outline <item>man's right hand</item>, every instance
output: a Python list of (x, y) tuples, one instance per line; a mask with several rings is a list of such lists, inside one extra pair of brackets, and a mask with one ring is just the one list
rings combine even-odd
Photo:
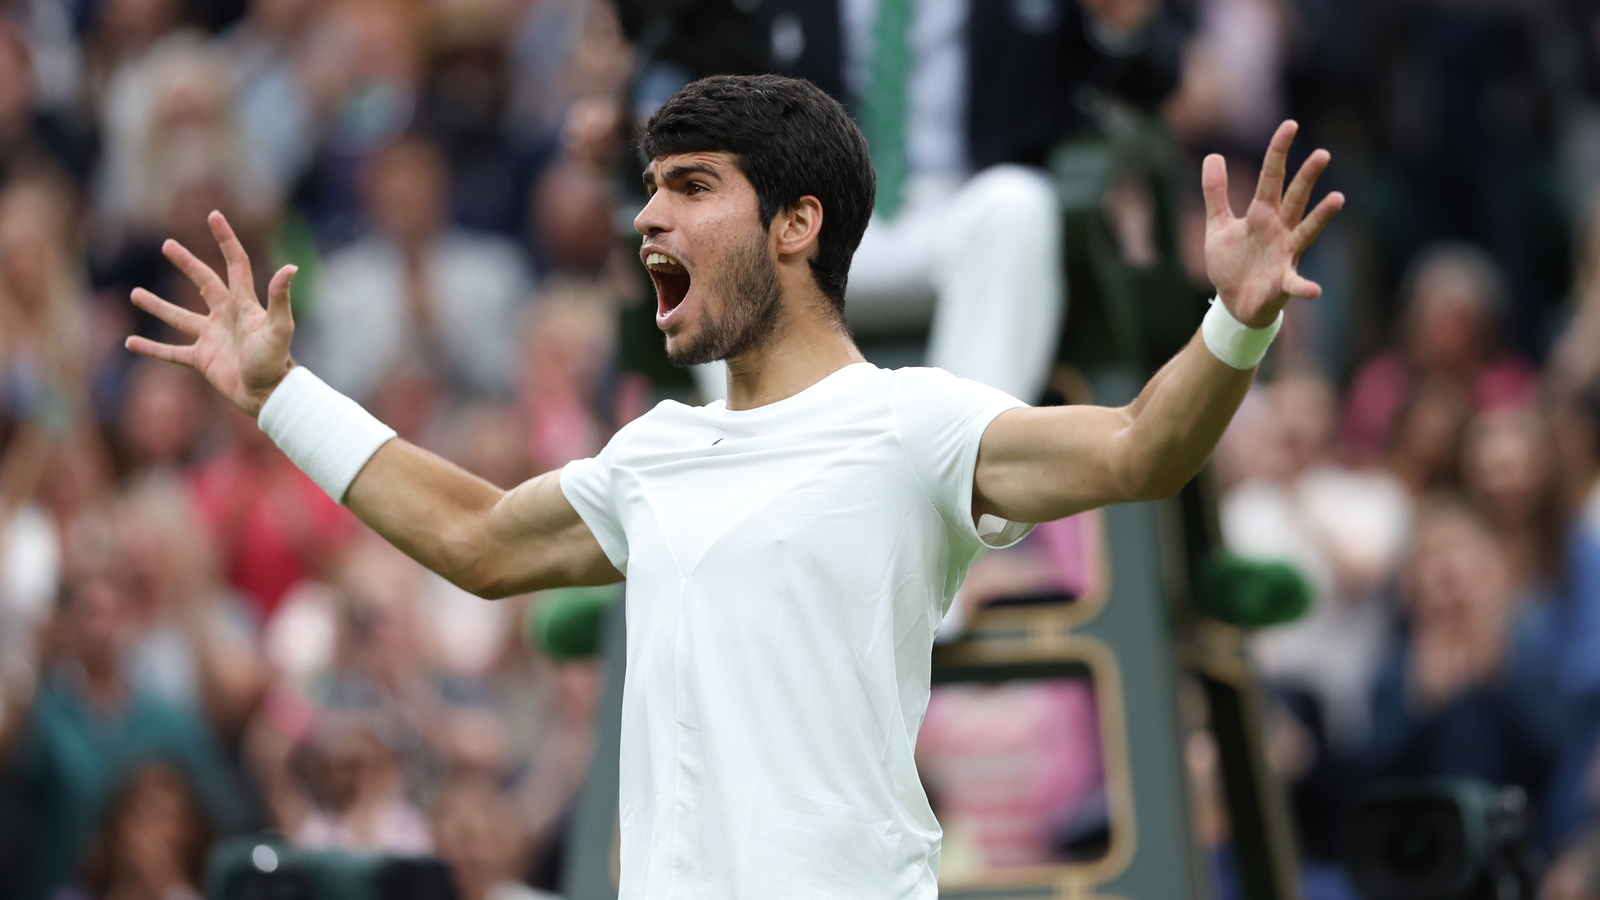
[(263, 308), (255, 292), (249, 259), (240, 242), (221, 212), (212, 211), (207, 220), (227, 262), (227, 282), (176, 240), (165, 241), (161, 252), (195, 284), (209, 311), (204, 316), (176, 305), (140, 287), (131, 294), (132, 303), (179, 331), (196, 339), (189, 345), (166, 344), (131, 335), (125, 343), (129, 350), (156, 359), (188, 366), (201, 373), (212, 386), (250, 416), (255, 416), (294, 363), (288, 354), (294, 327), (290, 307), (290, 283), (298, 268), (289, 264), (276, 271), (269, 285), (267, 306)]

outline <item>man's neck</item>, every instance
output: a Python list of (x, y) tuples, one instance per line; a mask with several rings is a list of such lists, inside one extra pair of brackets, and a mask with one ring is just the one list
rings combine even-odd
[(864, 360), (846, 328), (828, 315), (807, 311), (789, 318), (770, 342), (760, 348), (728, 360), (728, 393), (727, 408), (737, 410), (759, 407), (785, 399), (807, 389), (841, 368)]

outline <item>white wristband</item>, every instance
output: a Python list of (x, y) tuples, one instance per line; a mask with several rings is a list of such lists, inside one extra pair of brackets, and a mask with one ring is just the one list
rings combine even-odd
[(379, 421), (353, 400), (333, 389), (304, 367), (297, 366), (289, 371), (259, 411), (258, 427), (304, 472), (337, 502), (343, 503), (349, 486), (375, 452), (396, 435), (395, 431)]
[(1242, 370), (1253, 369), (1259, 364), (1282, 326), (1284, 316), (1282, 310), (1272, 325), (1262, 328), (1252, 328), (1237, 320), (1217, 297), (1212, 299), (1210, 308), (1202, 320), (1201, 333), (1205, 344), (1216, 357), (1230, 367)]

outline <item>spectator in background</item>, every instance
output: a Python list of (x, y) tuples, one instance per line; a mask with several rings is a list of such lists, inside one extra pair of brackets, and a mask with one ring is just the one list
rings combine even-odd
[(72, 423), (84, 400), (84, 358), (87, 335), (82, 274), (72, 238), (73, 223), (70, 199), (57, 185), (45, 180), (15, 181), (0, 189), (0, 439), (10, 435), (29, 420), (58, 433)]
[(306, 477), (261, 433), (253, 419), (226, 407), (212, 407), (219, 410), (228, 437), (225, 446), (195, 470), (192, 477), (193, 504), (228, 581), (240, 594), (256, 623), (264, 623), (273, 616), (287, 593), (302, 580), (335, 571), (342, 551), (357, 524), (353, 517)]
[(1585, 786), (1600, 729), (1600, 541), (1565, 503), (1555, 457), (1560, 445), (1543, 416), (1529, 408), (1482, 413), (1469, 429), (1463, 451), (1463, 479), (1472, 499), (1493, 527), (1512, 561), (1526, 632), (1551, 669), (1555, 692), (1543, 702), (1561, 711), (1565, 728), (1545, 810), (1546, 837), (1555, 847), (1579, 830), (1590, 813)]
[[(96, 185), (96, 202), (103, 226), (125, 236), (144, 237), (164, 230), (174, 217), (173, 210), (184, 190), (200, 183), (213, 183), (230, 200), (228, 207), (242, 218), (259, 220), (278, 200), (267, 174), (251, 170), (233, 112), (232, 73), (224, 52), (195, 31), (173, 31), (135, 60), (122, 64), (113, 75), (101, 113), (105, 139), (105, 165)], [(119, 0), (127, 15), (161, 17), (160, 7), (171, 5), (171, 0), (153, 0), (147, 3)]]
[(1457, 387), (1469, 400), (1475, 411), (1529, 400), (1536, 376), (1533, 367), (1519, 357), (1503, 353), (1497, 345), (1496, 328), (1510, 299), (1505, 281), (1494, 261), (1482, 251), (1466, 244), (1451, 243), (1434, 246), (1414, 260), (1401, 288), (1406, 302), (1400, 346), (1368, 361), (1354, 374), (1345, 404), (1340, 433), (1341, 448), (1351, 462), (1362, 466), (1381, 459), (1397, 413), (1405, 406), (1419, 384), (1434, 379)]
[(432, 831), (436, 855), (450, 868), (459, 900), (554, 900), (554, 895), (528, 887), (519, 880), (527, 850), (526, 831), (519, 812), (501, 793), (495, 783), (479, 776), (453, 780), (440, 790), (433, 804)]
[(210, 411), (209, 396), (199, 391), (193, 372), (148, 361), (140, 361), (131, 366), (113, 437), (120, 470), (125, 473), (173, 475), (182, 472), (195, 460), (203, 436), (203, 427)]
[(415, 121), (421, 66), (422, 6), (397, 0), (340, 0), (320, 16), (304, 44), (299, 73), (318, 126), (319, 145), (309, 168), (297, 184), (293, 197), (294, 208), (306, 218), (319, 246), (333, 250), (363, 235), (363, 178), (373, 156), (399, 139)]
[[(35, 640), (50, 614), (65, 553), (62, 539), (71, 518), (103, 483), (91, 476), (75, 482), (70, 471), (77, 462), (93, 467), (97, 445), (82, 426), (87, 410), (84, 356), (87, 333), (81, 273), (72, 237), (71, 205), (65, 192), (52, 181), (19, 179), (0, 186), (0, 696), (30, 693), (35, 676)], [(13, 695), (0, 720), (15, 719), (22, 700)], [(0, 33), (0, 55), (4, 54), (4, 35)]]
[(620, 103), (633, 68), (633, 53), (623, 34), (615, 5), (607, 0), (524, 0), (520, 5), (511, 37), (511, 57), (515, 73), (511, 106), (511, 128), (526, 137), (540, 138), (559, 133), (565, 126), (570, 108), (580, 100), (608, 100), (614, 104)]
[(596, 452), (608, 436), (612, 425), (603, 419), (597, 406), (610, 362), (614, 354), (614, 312), (603, 291), (573, 280), (555, 284), (543, 291), (525, 319), (519, 378), (519, 404), (527, 429), (527, 449), (536, 472), (549, 471)]
[[(1579, 85), (1557, 81), (1578, 74), (1577, 68), (1550, 65), (1555, 56), (1583, 51), (1567, 44), (1558, 4), (1414, 2), (1375, 2), (1341, 4), (1356, 9), (1364, 100), (1359, 127), (1386, 184), (1371, 189), (1373, 202), (1388, 207), (1372, 224), (1378, 250), (1395, 272), (1416, 256), (1428, 260), (1427, 244), (1461, 239), (1483, 249), (1500, 273), (1494, 315), (1497, 335), (1505, 349), (1537, 359), (1547, 346), (1552, 308), (1567, 276), (1561, 256), (1564, 242), (1557, 198), (1543, 199), (1543, 162), (1553, 154), (1555, 115)], [(1592, 25), (1569, 32), (1593, 35)]]
[(490, 0), (451, 0), (434, 4), (426, 67), (416, 126), (437, 144), (450, 164), (450, 208), (454, 221), (469, 229), (498, 233), (514, 239), (521, 237), (527, 218), (525, 205), (532, 171), (540, 161), (533, 141), (508, 127), (507, 110), (513, 88), (507, 37), (509, 6)]
[(33, 69), (33, 55), (19, 32), (8, 23), (0, 21), (0, 186), (11, 180), (58, 168), (81, 184), (87, 181), (93, 152), (92, 137), (84, 127), (66, 116), (36, 108), (38, 100)]
[(109, 806), (102, 831), (89, 846), (78, 885), (58, 892), (54, 900), (200, 900), (206, 857), (213, 835), (189, 782), (179, 770), (160, 764), (150, 764), (131, 772)]
[(1567, 525), (1550, 431), (1542, 415), (1526, 406), (1489, 410), (1473, 417), (1466, 431), (1461, 448), (1463, 485), (1472, 503), (1495, 530), (1508, 555), (1513, 584), (1526, 590), (1544, 579), (1560, 579), (1563, 567)]
[[(951, 2), (924, 6), (907, 0), (877, 0), (829, 5), (780, 0), (760, 4), (756, 14), (771, 25), (773, 69), (813, 80), (852, 109), (867, 137), (878, 179), (873, 216), (852, 261), (844, 310), (856, 332), (887, 334), (930, 328), (926, 363), (987, 384), (1032, 403), (1041, 397), (1056, 353), (1067, 303), (1059, 205), (1055, 184), (1042, 167), (1056, 143), (1088, 126), (1084, 95), (1100, 90), (1120, 101), (1151, 111), (1177, 84), (1180, 28), (1163, 13), (1161, 0), (1066, 0), (1044, 3)], [(726, 391), (721, 363), (695, 370), (701, 393), (718, 398)], [(635, 22), (650, 21), (643, 8), (634, 13)]]
[(405, 798), (405, 786), (396, 752), (380, 737), (375, 728), (357, 719), (337, 716), (329, 717), (319, 744), (320, 762), (319, 794), (325, 805), (292, 828), (291, 836), (296, 844), (313, 849), (340, 849), (406, 855), (430, 854), (434, 848), (425, 817)]
[(1219, 514), (1226, 547), (1244, 557), (1287, 561), (1305, 576), (1312, 590), (1312, 610), (1300, 621), (1260, 631), (1252, 647), (1263, 675), (1275, 686), (1307, 691), (1317, 702), (1329, 739), (1335, 750), (1351, 751), (1364, 741), (1368, 732), (1368, 694), (1390, 639), (1392, 612), (1379, 591), (1399, 565), (1412, 522), (1412, 501), (1403, 484), (1382, 468), (1346, 469), (1332, 460), (1337, 399), (1331, 386), (1319, 376), (1302, 371), (1279, 378), (1261, 392), (1265, 408), (1244, 420), (1256, 427), (1229, 440), (1249, 445), (1258, 456), (1244, 469), (1245, 478), (1222, 497)]
[(621, 136), (622, 117), (620, 103), (606, 99), (583, 99), (573, 103), (560, 134), (560, 154), (544, 170), (533, 186), (530, 202), (529, 238), (536, 258), (551, 271), (579, 277), (593, 277), (609, 274), (606, 267), (619, 268), (621, 246), (614, 223), (617, 197), (614, 169), (623, 143)]
[(296, 179), (310, 165), (319, 137), (319, 119), (300, 72), (300, 47), (310, 38), (321, 5), (314, 0), (253, 0), (247, 5), (245, 17), (226, 35), (220, 45), (232, 58), (231, 87), (235, 99), (233, 110), (246, 168), (267, 183), (278, 197), (287, 196)]
[(1275, 0), (1198, 0), (1194, 5), (1197, 28), (1187, 47), (1182, 80), (1163, 112), (1176, 138), (1189, 147), (1223, 147), (1240, 157), (1254, 157), (1256, 148), (1265, 144), (1284, 115), (1283, 73), (1288, 51), (1289, 5)]
[(107, 574), (85, 574), (65, 585), (57, 613), (50, 660), (22, 727), (6, 751), (21, 788), (31, 848), (17, 891), (22, 900), (44, 900), (69, 877), (95, 832), (100, 817), (121, 779), (147, 762), (158, 761), (180, 768), (193, 784), (211, 824), (224, 832), (245, 826), (248, 812), (214, 736), (204, 722), (139, 690), (125, 677), (121, 655), (130, 637), (127, 603)]
[(364, 180), (364, 205), (374, 233), (328, 257), (306, 325), (307, 358), (326, 381), (354, 397), (368, 398), (407, 361), (414, 363), (453, 397), (508, 394), (511, 381), (516, 316), (530, 289), (530, 277), (518, 247), (508, 239), (451, 227), (448, 220), (449, 170), (440, 150), (424, 139), (410, 136), (378, 154)]
[(1562, 717), (1551, 663), (1527, 617), (1518, 614), (1514, 566), (1491, 525), (1458, 500), (1442, 499), (1427, 504), (1419, 516), (1416, 541), (1406, 567), (1402, 595), (1408, 626), (1406, 636), (1391, 654), (1374, 689), (1372, 737), (1364, 756), (1372, 777), (1468, 776), (1523, 787), (1535, 800), (1544, 796), (1562, 744)]
[(1540, 894), (1541, 900), (1600, 900), (1600, 831), (1592, 830), (1549, 865), (1545, 873)]
[(1459, 486), (1459, 446), (1472, 407), (1464, 393), (1454, 382), (1443, 379), (1428, 379), (1417, 386), (1408, 402), (1395, 415), (1383, 464), (1410, 492), (1413, 498), (1418, 500), (1432, 493), (1456, 490)]
[(138, 690), (207, 719), (217, 733), (232, 743), (257, 705), (265, 688), (265, 670), (256, 645), (253, 617), (217, 582), (213, 550), (197, 527), (190, 503), (177, 482), (151, 479), (127, 492), (114, 513), (113, 551), (128, 605), (132, 633), (126, 654), (130, 680)]

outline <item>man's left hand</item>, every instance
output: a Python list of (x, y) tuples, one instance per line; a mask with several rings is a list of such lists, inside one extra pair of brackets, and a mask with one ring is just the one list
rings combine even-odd
[(1203, 160), (1202, 183), (1207, 215), (1205, 253), (1208, 274), (1223, 304), (1236, 319), (1252, 328), (1270, 327), (1290, 297), (1314, 298), (1320, 295), (1321, 287), (1297, 274), (1299, 258), (1345, 202), (1340, 192), (1331, 192), (1306, 215), (1305, 208), (1316, 180), (1331, 160), (1328, 152), (1320, 148), (1311, 154), (1287, 188), (1283, 188), (1288, 151), (1298, 127), (1294, 121), (1284, 121), (1274, 134), (1263, 162), (1256, 192), (1244, 217), (1235, 217), (1229, 204), (1225, 160), (1215, 153)]

